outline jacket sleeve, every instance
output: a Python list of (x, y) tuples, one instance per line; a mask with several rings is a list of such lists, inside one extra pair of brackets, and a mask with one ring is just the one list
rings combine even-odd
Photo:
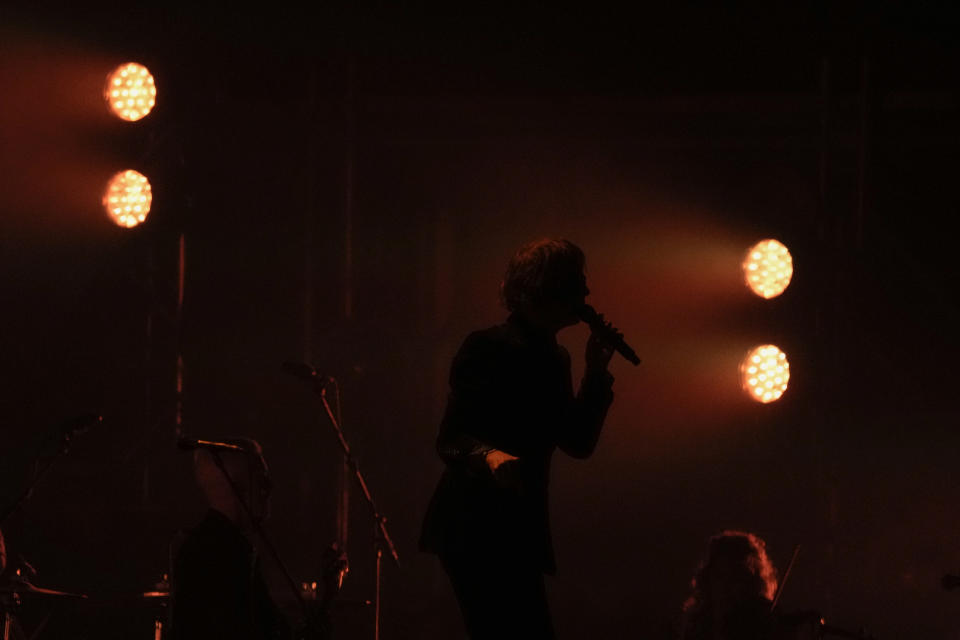
[(464, 468), (480, 473), (486, 471), (485, 455), (496, 447), (489, 442), (497, 385), (498, 360), (500, 351), (497, 344), (481, 333), (477, 332), (467, 337), (454, 359), (450, 374), (450, 389), (446, 410), (440, 426), (436, 447), (439, 456), (448, 466)]
[(568, 410), (564, 412), (561, 420), (557, 445), (562, 451), (575, 458), (588, 458), (593, 452), (597, 443), (609, 408), (612, 403), (614, 395), (612, 389), (614, 378), (608, 371), (585, 373), (577, 394), (573, 397), (570, 379), (570, 355), (563, 349), (566, 363), (568, 387)]

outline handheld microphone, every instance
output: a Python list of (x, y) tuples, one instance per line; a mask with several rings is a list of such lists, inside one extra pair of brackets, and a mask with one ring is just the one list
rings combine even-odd
[(587, 323), (593, 333), (598, 335), (602, 341), (612, 347), (626, 359), (634, 365), (639, 365), (641, 361), (632, 348), (625, 342), (623, 338), (612, 325), (604, 321), (601, 315), (597, 313), (595, 309), (588, 304), (583, 304), (578, 310), (578, 315), (580, 319)]
[(244, 452), (246, 451), (242, 446), (221, 442), (182, 437), (177, 440), (177, 448), (183, 451), (190, 451), (198, 449), (202, 449), (214, 451), (229, 451)]

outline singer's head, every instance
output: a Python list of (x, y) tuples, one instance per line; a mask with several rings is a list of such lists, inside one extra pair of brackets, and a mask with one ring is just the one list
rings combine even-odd
[[(229, 438), (223, 442), (241, 447), (242, 451), (212, 451), (204, 449), (195, 449), (193, 459), (194, 475), (210, 507), (220, 512), (243, 529), (251, 526), (252, 522), (240, 501), (245, 501), (255, 521), (261, 521), (269, 515), (272, 485), (267, 464), (258, 441), (248, 438)], [(222, 464), (222, 469), (217, 463), (217, 457)]]
[(501, 299), (507, 310), (536, 325), (555, 331), (579, 322), (577, 311), (589, 293), (584, 272), (585, 268), (585, 255), (580, 248), (568, 240), (545, 238), (526, 244), (517, 251), (508, 264), (501, 286)]

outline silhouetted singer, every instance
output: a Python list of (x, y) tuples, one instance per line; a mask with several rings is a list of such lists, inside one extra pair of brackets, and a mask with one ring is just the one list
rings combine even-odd
[(510, 261), (501, 288), (502, 302), (510, 313), (505, 323), (469, 334), (454, 359), (450, 375), (450, 394), (435, 446), (446, 466), (426, 513), (420, 541), (421, 550), (437, 554), (450, 579), (471, 639), (554, 638), (543, 575), (556, 572), (548, 515), (548, 482), (551, 457), (556, 447), (579, 459), (592, 454), (613, 396), (613, 378), (607, 369), (613, 350), (593, 332), (587, 344), (585, 372), (577, 395), (573, 392), (570, 355), (555, 339), (559, 330), (578, 323), (578, 311), (589, 293), (584, 272), (584, 252), (567, 240), (544, 239), (523, 246)]

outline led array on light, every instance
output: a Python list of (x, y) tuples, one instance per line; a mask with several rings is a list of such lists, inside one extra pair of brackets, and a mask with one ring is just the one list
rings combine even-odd
[(793, 272), (792, 258), (787, 248), (781, 243), (774, 239), (766, 239), (760, 241), (750, 248), (742, 264), (743, 271), (746, 283), (754, 293), (766, 299), (770, 299), (779, 295), (786, 289), (791, 280)]
[(136, 121), (148, 115), (155, 104), (157, 92), (154, 79), (146, 67), (137, 63), (129, 62), (119, 66), (109, 75), (104, 92), (105, 98), (113, 113), (124, 120), (131, 121)]
[(147, 178), (142, 174), (133, 170), (127, 170), (115, 174), (108, 183), (103, 198), (103, 204), (109, 216), (117, 225), (128, 228), (133, 227), (143, 222), (149, 213), (152, 200), (151, 186)]
[(786, 355), (776, 345), (769, 344), (756, 347), (749, 352), (741, 363), (740, 369), (742, 386), (752, 399), (759, 402), (768, 403), (778, 400), (787, 389), (790, 375), (789, 366)]

